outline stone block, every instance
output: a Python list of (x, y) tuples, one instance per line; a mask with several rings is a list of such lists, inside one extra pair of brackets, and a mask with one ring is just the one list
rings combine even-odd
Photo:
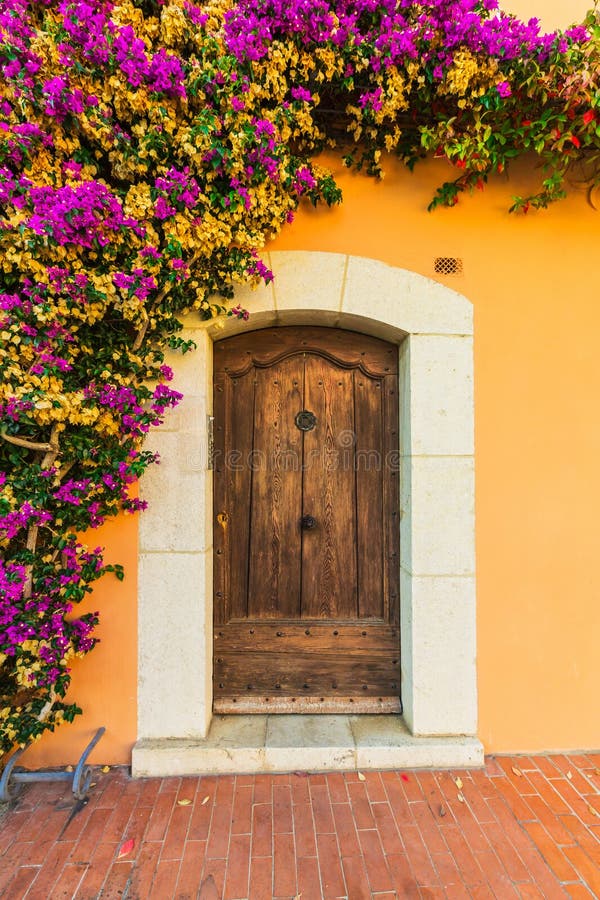
[(265, 763), (268, 770), (275, 771), (333, 771), (355, 769), (354, 741), (347, 716), (313, 715), (287, 715), (285, 716), (270, 716), (268, 720), (265, 750)]
[(474, 465), (471, 457), (403, 457), (401, 473), (401, 557), (403, 567), (414, 575), (473, 575), (475, 567), (474, 526)]
[(198, 775), (246, 774), (264, 771), (264, 747), (217, 747), (201, 742), (170, 740), (139, 740), (132, 750), (132, 777), (148, 777)]
[(342, 313), (363, 316), (385, 323), (406, 333), (467, 335), (473, 332), (471, 304), (465, 297), (421, 275), (387, 265), (377, 260), (349, 256), (342, 306)]
[(139, 561), (138, 696), (138, 726), (140, 737), (201, 738), (206, 733), (211, 717), (205, 690), (206, 681), (212, 681), (211, 598), (206, 596), (206, 570), (211, 568), (206, 553), (141, 553)]
[(483, 765), (483, 748), (478, 739), (469, 737), (451, 738), (421, 738), (417, 740), (410, 732), (400, 716), (355, 716), (350, 718), (350, 724), (356, 744), (356, 761), (358, 769), (394, 769), (427, 767), (444, 768), (454, 768)]
[(140, 546), (142, 551), (174, 551), (178, 552), (203, 551), (212, 545), (212, 472), (207, 469), (208, 438), (206, 427), (206, 415), (199, 411), (206, 408), (202, 400), (194, 411), (194, 421), (199, 431), (157, 432), (148, 443), (149, 448), (160, 453), (160, 462), (150, 467), (140, 481), (140, 496), (148, 502), (148, 509), (143, 512), (140, 518)]
[(411, 335), (401, 347), (401, 414), (405, 427), (401, 429), (401, 451), (402, 455), (449, 456), (472, 455), (474, 448), (473, 421), (473, 350), (471, 337), (431, 335)]
[[(275, 305), (273, 281), (266, 285), (262, 283), (255, 287), (245, 284), (234, 284), (234, 296), (232, 301), (228, 301), (221, 298), (215, 298), (215, 302), (229, 309), (238, 305), (250, 312), (250, 321), (262, 314), (274, 314)], [(247, 330), (248, 324), (232, 317), (220, 316), (206, 320), (201, 319), (197, 314), (192, 313), (184, 318), (185, 329), (205, 331), (214, 338), (219, 331), (225, 328), (234, 329), (239, 326), (239, 330)], [(262, 257), (266, 265), (270, 265), (269, 254), (263, 253)]]
[(414, 735), (474, 735), (477, 729), (475, 582), (473, 578), (429, 577), (411, 577), (409, 585), (404, 575), (402, 586), (404, 590), (403, 611), (405, 633), (402, 640), (410, 642), (410, 658), (406, 661), (407, 676), (410, 680), (410, 702), (404, 709), (406, 721)]
[[(275, 301), (278, 314), (283, 317), (285, 311), (294, 310), (308, 311), (319, 310), (339, 314), (347, 258), (344, 254), (326, 253), (277, 251), (271, 254), (271, 258), (275, 280)], [(318, 324), (322, 324), (320, 315)]]
[(186, 341), (193, 340), (197, 347), (184, 353), (179, 350), (168, 350), (165, 354), (165, 364), (173, 368), (174, 376), (170, 386), (187, 396), (201, 397), (208, 401), (212, 396), (212, 342), (206, 330), (199, 330), (186, 327), (177, 335)]

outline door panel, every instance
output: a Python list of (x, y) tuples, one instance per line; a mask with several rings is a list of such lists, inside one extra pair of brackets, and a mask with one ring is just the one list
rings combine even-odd
[[(332, 328), (276, 328), (240, 335), (215, 344), (215, 491), (214, 706), (219, 712), (356, 711), (399, 710), (399, 570), (397, 348), (377, 339)], [(313, 416), (296, 418), (304, 410)]]
[[(295, 617), (301, 615), (301, 544), (299, 524), (302, 513), (302, 434), (296, 427), (290, 411), (300, 407), (302, 400), (302, 358), (296, 357), (282, 361), (278, 366), (255, 371), (254, 439), (249, 464), (251, 471), (251, 512), (250, 516), (248, 618)], [(250, 414), (240, 410), (241, 417)]]
[(382, 384), (383, 405), (381, 486), (383, 502), (382, 557), (384, 620), (399, 627), (400, 622), (400, 604), (399, 583), (400, 561), (400, 532), (399, 421), (398, 374), (393, 377), (386, 377)]
[(358, 614), (360, 618), (384, 618), (386, 607), (384, 592), (384, 571), (385, 565), (383, 479), (384, 461), (381, 453), (384, 446), (382, 404), (382, 381), (366, 378), (361, 372), (354, 372), (354, 406), (356, 429), (355, 448), (357, 540), (359, 603)]
[(299, 665), (289, 652), (269, 654), (267, 669), (264, 654), (250, 651), (242, 656), (234, 653), (219, 653), (215, 663), (215, 679), (227, 679), (231, 694), (235, 697), (247, 695), (249, 677), (252, 691), (262, 697), (292, 697), (301, 699), (306, 695), (322, 697), (331, 694), (331, 684), (336, 683), (335, 693), (340, 696), (360, 695), (361, 699), (372, 697), (376, 699), (387, 694), (390, 676), (390, 663), (387, 657), (380, 653), (348, 655), (341, 667), (338, 653), (321, 649), (318, 653), (307, 654)]
[(302, 618), (350, 619), (357, 617), (355, 489), (355, 472), (343, 453), (345, 441), (354, 434), (352, 391), (353, 373), (335, 366), (328, 360), (316, 356), (305, 359), (304, 407), (316, 416), (317, 426), (304, 434), (303, 515), (313, 516), (316, 521), (314, 529), (302, 529)]
[[(215, 430), (215, 515), (214, 532), (215, 558), (214, 611), (220, 622), (247, 617), (248, 599), (248, 553), (239, 549), (248, 546), (250, 528), (251, 470), (245, 455), (252, 446), (254, 429), (254, 377), (230, 378), (222, 372), (216, 372), (214, 382), (214, 405), (218, 420)], [(249, 410), (246, 416), (219, 415), (219, 410), (228, 411), (238, 409)]]

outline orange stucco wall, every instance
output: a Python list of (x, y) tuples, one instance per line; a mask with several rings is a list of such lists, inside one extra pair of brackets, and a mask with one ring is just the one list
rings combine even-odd
[[(600, 322), (597, 264), (600, 218), (580, 191), (543, 213), (516, 218), (507, 214), (511, 194), (527, 191), (527, 166), (493, 182), (483, 194), (465, 198), (454, 210), (425, 211), (436, 183), (453, 174), (442, 161), (433, 161), (409, 174), (391, 161), (383, 184), (345, 171), (332, 156), (330, 162), (343, 189), (345, 203), (332, 211), (305, 209), (273, 247), (340, 252), (372, 257), (432, 277), (435, 256), (460, 256), (464, 261), (464, 276), (443, 280), (474, 302), (475, 321), (477, 579), (480, 734), (487, 751), (520, 751), (600, 747), (600, 653), (600, 570), (598, 566), (598, 510), (600, 506), (600, 417), (597, 413), (600, 382), (597, 345)], [(136, 731), (136, 590), (137, 520), (126, 516), (93, 535), (93, 542), (108, 545), (108, 558), (126, 565), (127, 577), (122, 584), (110, 576), (101, 581), (87, 606), (102, 610), (101, 645), (75, 668), (71, 695), (85, 708), (85, 715), (27, 751), (27, 764), (37, 766), (74, 762), (96, 727), (108, 726), (93, 760), (127, 764)], [(505, 0), (504, 7), (524, 17), (537, 14), (549, 28), (580, 20), (590, 4), (585, 0)]]
[(107, 548), (106, 562), (121, 563), (125, 568), (125, 579), (121, 583), (112, 575), (107, 575), (98, 582), (92, 595), (77, 608), (77, 612), (100, 611), (102, 619), (95, 633), (101, 642), (90, 654), (74, 663), (72, 685), (67, 699), (77, 703), (84, 711), (84, 715), (77, 717), (72, 725), (63, 725), (53, 734), (47, 734), (27, 751), (22, 762), (32, 768), (75, 763), (98, 727), (105, 725), (106, 732), (90, 758), (91, 762), (114, 763), (128, 763), (132, 746), (136, 738), (137, 660), (137, 518), (132, 515), (123, 515), (84, 537), (90, 547), (103, 546)]
[(500, 0), (500, 4), (503, 10), (514, 14), (525, 20), (534, 17), (538, 18), (546, 30), (557, 28), (565, 28), (572, 24), (581, 22), (586, 12), (593, 7), (593, 0)]

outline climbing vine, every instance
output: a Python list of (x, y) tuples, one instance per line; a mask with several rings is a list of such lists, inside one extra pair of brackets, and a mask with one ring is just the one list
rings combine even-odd
[(260, 256), (261, 247), (291, 221), (301, 202), (339, 203), (341, 191), (318, 161), (320, 151), (336, 145), (347, 164), (379, 177), (387, 155), (395, 154), (410, 168), (429, 155), (447, 158), (455, 175), (438, 188), (431, 205), (454, 205), (464, 190), (480, 186), (518, 157), (531, 154), (543, 164), (538, 191), (514, 200), (515, 212), (544, 206), (564, 196), (567, 174), (579, 165), (594, 184), (600, 156), (599, 20), (596, 13), (564, 33), (541, 34), (536, 20), (524, 23), (499, 11), (494, 0), (211, 0), (0, 0), (0, 576), (0, 754), (39, 735), (80, 711), (66, 699), (72, 658), (92, 650), (98, 614), (76, 615), (76, 607), (105, 572), (124, 577), (120, 567), (107, 564), (89, 535), (110, 516), (143, 508), (131, 487), (156, 457), (144, 448), (144, 437), (180, 399), (163, 356), (168, 348), (186, 353), (194, 348), (179, 336), (183, 316), (248, 315), (231, 303), (236, 283), (272, 279)]

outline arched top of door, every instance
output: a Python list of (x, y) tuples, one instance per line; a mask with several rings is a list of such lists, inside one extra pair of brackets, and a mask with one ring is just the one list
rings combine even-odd
[(318, 356), (331, 362), (343, 369), (357, 369), (372, 377), (398, 373), (398, 351), (394, 344), (371, 336), (343, 329), (319, 326), (276, 326), (256, 331), (248, 332), (215, 342), (215, 371), (223, 372), (231, 377), (242, 377), (252, 368), (266, 368), (296, 356)]

